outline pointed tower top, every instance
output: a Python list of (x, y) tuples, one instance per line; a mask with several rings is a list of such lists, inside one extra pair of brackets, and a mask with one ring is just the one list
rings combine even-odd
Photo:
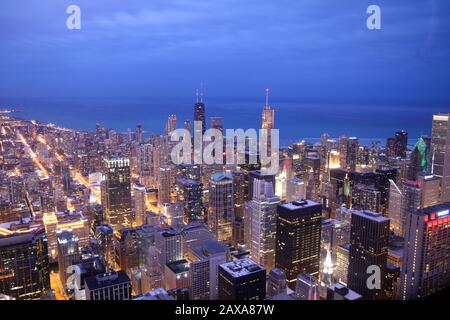
[(201, 82), (200, 85), (200, 102), (203, 103), (204, 90), (203, 86), (203, 82)]
[(265, 89), (266, 95), (265, 106), (268, 107), (269, 105), (269, 95), (270, 89), (268, 88)]
[(196, 89), (196, 101), (198, 104), (199, 100), (199, 89)]

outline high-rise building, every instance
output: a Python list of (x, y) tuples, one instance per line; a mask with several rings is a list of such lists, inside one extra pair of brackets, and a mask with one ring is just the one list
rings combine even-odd
[(368, 210), (376, 212), (381, 212), (381, 193), (376, 187), (372, 185), (356, 184), (352, 189), (352, 208), (362, 210)]
[(442, 178), (441, 195), (441, 202), (450, 202), (450, 127), (449, 123), (450, 113), (440, 113), (433, 115), (431, 144), (432, 152), (432, 159), (433, 169), (432, 173)]
[(114, 229), (118, 229), (132, 225), (132, 214), (131, 183), (129, 159), (127, 158), (111, 158), (105, 161), (105, 184), (106, 202), (105, 211), (106, 223), (110, 224)]
[(184, 215), (186, 223), (190, 223), (196, 221), (204, 221), (203, 208), (203, 204), (202, 200), (203, 192), (202, 184), (197, 180), (193, 180), (185, 178), (177, 178), (178, 198), (183, 204)]
[(95, 233), (95, 239), (97, 240), (97, 244), (99, 248), (99, 254), (102, 256), (105, 263), (106, 271), (110, 271), (114, 269), (115, 263), (115, 253), (114, 230), (110, 225), (104, 224), (97, 227)]
[(182, 235), (174, 230), (164, 230), (155, 234), (155, 245), (159, 253), (159, 257), (161, 268), (162, 268), (168, 263), (181, 260), (183, 259), (183, 239)]
[(171, 133), (171, 132), (177, 129), (177, 119), (176, 115), (169, 115), (166, 127), (166, 132), (169, 136)]
[(348, 287), (362, 295), (366, 300), (378, 300), (383, 299), (383, 288), (369, 288), (367, 284), (368, 276), (368, 268), (371, 266), (377, 266), (381, 272), (380, 276), (384, 277), (387, 260), (389, 237), (389, 219), (378, 213), (370, 211), (355, 211), (351, 217), (351, 229), (348, 274)]
[(217, 300), (218, 296), (218, 266), (227, 262), (229, 254), (229, 250), (225, 244), (215, 240), (205, 240), (201, 245), (195, 246), (188, 249), (187, 255), (190, 262), (190, 289), (189, 291), (191, 300)]
[(136, 132), (135, 137), (136, 141), (140, 143), (143, 142), (143, 135), (142, 126), (141, 124), (137, 124), (136, 127)]
[(424, 297), (450, 286), (450, 266), (449, 262), (450, 250), (450, 236), (449, 232), (450, 228), (450, 203), (444, 203), (411, 212), (407, 217), (405, 241), (403, 263), (401, 271), (400, 293), (400, 299), (415, 299)]
[(250, 257), (256, 262), (264, 266), (268, 271), (275, 267), (276, 230), (277, 216), (277, 207), (280, 202), (280, 198), (274, 194), (272, 183), (264, 180), (254, 180), (254, 189), (253, 200), (246, 203), (245, 210), (245, 218), (244, 223), (247, 225), (245, 235), (248, 240), (246, 242), (250, 250)]
[(327, 289), (327, 300), (361, 300), (363, 297), (358, 293), (350, 289), (346, 286), (340, 283), (336, 283)]
[(116, 272), (110, 272), (86, 278), (85, 281), (85, 292), (86, 300), (129, 300), (132, 298), (131, 293), (131, 281), (126, 272), (122, 271)]
[(272, 155), (271, 136), (271, 129), (274, 129), (274, 124), (275, 118), (274, 111), (269, 104), (269, 90), (267, 87), (266, 92), (266, 99), (262, 114), (262, 129), (263, 129), (267, 130), (266, 134), (267, 148), (267, 155)]
[(134, 206), (134, 225), (139, 226), (140, 226), (144, 224), (144, 216), (146, 212), (146, 203), (145, 199), (146, 195), (146, 189), (143, 185), (136, 183), (133, 184)]
[(319, 290), (319, 286), (317, 278), (307, 273), (302, 273), (297, 276), (297, 280), (295, 290), (295, 295), (297, 300), (320, 300)]
[(171, 195), (171, 180), (172, 170), (170, 166), (168, 165), (163, 165), (159, 168), (158, 183), (158, 194), (159, 204), (162, 205), (166, 203), (170, 203)]
[(202, 128), (203, 129), (199, 132), (194, 132), (194, 135), (199, 135), (200, 133), (202, 137), (206, 130), (206, 122), (205, 105), (203, 102), (203, 93), (202, 91), (198, 92), (197, 90), (197, 101), (194, 106), (194, 122), (201, 122)]
[(267, 288), (267, 297), (273, 297), (279, 294), (286, 294), (287, 290), (286, 283), (286, 274), (281, 270), (277, 268), (271, 269), (268, 275)]
[(359, 141), (357, 137), (349, 137), (347, 141), (347, 157), (346, 164), (347, 162), (347, 167), (350, 171), (354, 171), (356, 170), (357, 160), (359, 145)]
[(79, 245), (79, 239), (75, 236), (71, 230), (66, 230), (64, 231), (58, 231), (57, 235), (58, 249), (58, 258), (59, 278), (62, 286), (66, 291), (67, 284), (67, 280), (68, 276), (67, 271), (68, 267), (79, 263), (81, 256)]
[(337, 281), (345, 284), (346, 285), (348, 281), (347, 278), (348, 274), (349, 256), (349, 252), (350, 244), (346, 243), (348, 244), (344, 244), (337, 247), (336, 262), (336, 267), (334, 271), (334, 277)]
[(277, 211), (276, 257), (276, 267), (280, 269), (286, 273), (287, 285), (294, 291), (298, 274), (305, 272), (317, 277), (319, 275), (320, 261), (320, 248), (321, 226), (322, 206), (315, 202), (308, 200), (303, 200), (284, 204), (278, 206)]
[(50, 288), (50, 273), (47, 246), (47, 240), (43, 229), (37, 231), (19, 232), (16, 233), (8, 230), (2, 229), (0, 232), (0, 293), (20, 300), (36, 299), (45, 294)]
[(341, 169), (346, 170), (347, 166), (347, 137), (344, 135), (343, 135), (339, 137), (339, 150), (340, 162), (339, 160), (340, 167)]
[(231, 174), (227, 173), (216, 173), (211, 176), (209, 184), (209, 197), (208, 220), (208, 225), (210, 229), (217, 238), (219, 240), (228, 242), (232, 240), (232, 228), (234, 220), (233, 189), (233, 179)]
[(406, 158), (406, 154), (408, 138), (408, 134), (406, 131), (402, 130), (395, 133), (395, 153), (396, 157), (405, 158)]
[(286, 201), (289, 202), (305, 199), (305, 184), (303, 179), (297, 178), (292, 178), (287, 181), (286, 194)]
[(245, 258), (230, 262), (225, 263), (219, 266), (218, 277), (219, 277), (218, 284), (219, 300), (264, 300), (266, 297), (266, 270), (261, 266), (252, 260), (247, 258)]
[(264, 169), (260, 170), (254, 170), (249, 172), (249, 184), (248, 188), (249, 196), (248, 200), (251, 200), (254, 194), (254, 181), (257, 180), (262, 180), (270, 182), (273, 184), (273, 188), (275, 191), (276, 186), (275, 177), (276, 176), (272, 174), (268, 174)]

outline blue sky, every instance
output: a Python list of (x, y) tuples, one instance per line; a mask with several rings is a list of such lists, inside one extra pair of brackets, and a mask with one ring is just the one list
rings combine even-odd
[[(278, 0), (274, 1), (250, 0), (14, 0), (1, 0), (0, 5), (0, 97), (111, 97), (190, 96), (202, 80), (209, 96), (260, 96), (268, 85), (275, 96), (321, 99), (328, 101), (366, 100), (389, 101), (450, 101), (450, 2), (446, 0), (370, 0)], [(382, 11), (382, 30), (372, 32), (366, 28), (366, 8), (371, 4), (378, 4)], [(80, 5), (82, 14), (82, 30), (69, 31), (66, 27), (66, 7), (71, 4)]]

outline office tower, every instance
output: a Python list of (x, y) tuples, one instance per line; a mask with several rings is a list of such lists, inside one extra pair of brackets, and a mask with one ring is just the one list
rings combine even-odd
[(183, 239), (182, 235), (174, 230), (166, 230), (155, 233), (155, 245), (159, 253), (159, 258), (161, 267), (164, 267), (168, 263), (175, 261), (183, 260)]
[(319, 289), (319, 285), (317, 279), (313, 276), (307, 273), (302, 273), (297, 276), (297, 279), (295, 289), (295, 295), (297, 300), (320, 300)]
[(177, 129), (177, 119), (176, 115), (170, 115), (169, 114), (168, 119), (166, 126), (166, 133), (169, 135), (175, 130)]
[(376, 266), (380, 268), (382, 278), (385, 274), (385, 269), (387, 261), (389, 237), (389, 219), (383, 216), (379, 213), (368, 211), (357, 211), (352, 214), (351, 223), (351, 229), (348, 274), (348, 287), (362, 295), (365, 300), (378, 300), (383, 299), (383, 288), (379, 289), (374, 289), (368, 288), (367, 283), (369, 275), (367, 272), (370, 266)]
[(406, 131), (402, 130), (403, 131), (396, 132), (395, 135), (395, 153), (396, 157), (405, 158), (406, 158), (406, 154), (408, 138), (408, 134)]
[(146, 194), (146, 189), (143, 185), (136, 183), (133, 184), (134, 206), (134, 225), (139, 226), (143, 225), (144, 223), (144, 217), (146, 210), (146, 204), (145, 200)]
[(411, 213), (416, 211), (421, 208), (422, 190), (422, 185), (420, 182), (410, 181), (406, 181), (403, 183), (402, 192), (401, 212), (400, 221), (401, 225), (399, 228), (399, 236), (404, 236), (406, 231), (406, 222), (407, 218)]
[(203, 91), (197, 91), (197, 100), (194, 106), (194, 122), (201, 122), (202, 128), (203, 129), (199, 132), (194, 132), (194, 135), (199, 135), (203, 136), (206, 130), (206, 120), (205, 109), (205, 105), (203, 102)]
[(176, 229), (182, 227), (184, 223), (184, 206), (183, 202), (179, 201), (175, 201), (177, 202), (168, 205), (168, 212), (167, 212), (169, 220), (169, 224), (171, 227)]
[(162, 287), (162, 273), (163, 273), (159, 258), (159, 252), (155, 245), (150, 245), (147, 249), (145, 256), (145, 265), (141, 268), (142, 272), (141, 283), (142, 292), (147, 292)]
[(450, 132), (449, 117), (450, 113), (441, 113), (433, 115), (432, 132), (431, 142), (433, 170), (432, 173), (442, 178), (441, 195), (441, 202), (446, 202), (450, 201)]
[(71, 191), (71, 180), (70, 169), (66, 166), (64, 166), (63, 169), (62, 182), (63, 180), (63, 188), (65, 192), (68, 192), (70, 189)]
[(286, 192), (286, 202), (290, 202), (305, 199), (305, 184), (303, 179), (297, 178), (292, 178), (287, 181)]
[(286, 273), (287, 285), (294, 290), (298, 274), (305, 272), (315, 276), (319, 276), (320, 256), (321, 219), (322, 211), (322, 205), (309, 200), (302, 201), (296, 201), (284, 204), (278, 206), (277, 211), (276, 255), (276, 261), (275, 266)]
[[(349, 242), (350, 236), (350, 222), (345, 220), (329, 219), (322, 219), (321, 236), (321, 261), (324, 262), (328, 251), (330, 251), (333, 262), (336, 260), (336, 254), (338, 246)], [(322, 262), (321, 267), (324, 267)]]
[(274, 129), (274, 110), (270, 108), (269, 101), (269, 89), (266, 89), (266, 99), (262, 114), (262, 129), (266, 129), (268, 131), (264, 134), (266, 135), (267, 147), (267, 156), (273, 155), (272, 154), (271, 137), (271, 129)]
[(424, 208), (436, 205), (440, 203), (440, 188), (442, 180), (440, 177), (433, 175), (428, 175), (420, 174), (418, 177), (418, 182), (421, 183), (422, 187), (421, 208)]
[(170, 203), (171, 195), (171, 167), (168, 165), (163, 165), (159, 168), (158, 183), (158, 194), (159, 204), (162, 205), (166, 203)]
[(396, 144), (396, 140), (393, 138), (388, 138), (386, 142), (385, 152), (387, 157), (389, 161), (390, 160), (396, 157), (396, 147), (395, 149)]
[(257, 180), (262, 180), (270, 182), (273, 184), (273, 188), (275, 191), (276, 187), (276, 182), (275, 175), (271, 174), (269, 174), (263, 169), (261, 170), (256, 170), (250, 171), (248, 176), (249, 182), (249, 189), (248, 187), (249, 196), (248, 200), (252, 200), (252, 198), (254, 194), (254, 181)]
[(357, 184), (353, 187), (352, 192), (352, 208), (362, 210), (368, 210), (376, 212), (381, 212), (381, 192), (372, 185)]
[(424, 137), (420, 137), (413, 149), (411, 153), (410, 160), (407, 170), (407, 180), (418, 181), (419, 175), (422, 174), (430, 174), (430, 170), (431, 164), (429, 147), (427, 143), (424, 139)]
[(229, 254), (229, 249), (225, 244), (215, 240), (206, 240), (201, 244), (188, 249), (187, 255), (190, 262), (190, 289), (189, 291), (191, 300), (217, 300), (218, 296), (218, 266), (227, 262)]
[(234, 219), (233, 190), (233, 179), (231, 174), (227, 173), (216, 173), (211, 176), (209, 184), (209, 197), (208, 220), (208, 225), (210, 229), (217, 238), (219, 240), (228, 242), (232, 240), (232, 226)]
[(223, 127), (223, 121), (222, 117), (210, 117), (210, 126), (212, 129), (216, 129), (223, 133), (224, 128)]
[(106, 202), (105, 211), (106, 223), (110, 224), (114, 229), (118, 229), (129, 226), (131, 225), (132, 221), (131, 210), (132, 212), (131, 187), (129, 158), (111, 158), (105, 161), (105, 184)]
[(327, 300), (362, 300), (363, 297), (358, 293), (350, 289), (346, 286), (340, 283), (336, 283), (327, 289)]
[(44, 230), (21, 232), (16, 233), (2, 228), (0, 235), (0, 293), (21, 300), (36, 299), (45, 294), (50, 288), (50, 273), (47, 248), (47, 241)]
[(407, 219), (403, 262), (400, 286), (400, 298), (404, 300), (422, 298), (446, 288), (450, 285), (450, 266), (447, 259), (450, 255), (450, 235), (448, 231), (450, 227), (450, 203), (444, 203), (418, 210), (411, 213)]
[(319, 200), (320, 194), (321, 185), (320, 174), (320, 166), (321, 168), (320, 158), (315, 156), (310, 156), (305, 158), (305, 173), (304, 180), (306, 183), (306, 198), (315, 200), (315, 201)]
[(131, 295), (131, 281), (127, 274), (123, 271), (116, 272), (110, 272), (86, 278), (85, 281), (85, 292), (86, 300), (130, 300), (132, 296)]
[(234, 213), (235, 219), (241, 219), (244, 217), (245, 195), (245, 176), (243, 172), (241, 171), (234, 171), (233, 173), (232, 171), (233, 181), (233, 197)]
[(398, 167), (387, 167), (383, 166), (375, 170), (374, 185), (376, 189), (380, 191), (380, 211), (384, 216), (388, 216), (389, 197), (390, 187), (390, 180), (396, 181), (398, 174)]
[(144, 142), (143, 141), (143, 135), (142, 126), (141, 124), (137, 124), (136, 127), (136, 134), (135, 138), (138, 143)]
[(69, 230), (63, 231), (57, 231), (58, 253), (58, 258), (59, 278), (62, 286), (66, 291), (68, 275), (67, 272), (68, 267), (79, 263), (81, 255), (78, 238)]
[(219, 266), (218, 277), (219, 277), (218, 284), (218, 298), (221, 300), (264, 300), (266, 296), (266, 270), (248, 257), (231, 262), (224, 263)]
[(105, 263), (106, 271), (108, 272), (114, 269), (115, 263), (115, 253), (114, 230), (110, 225), (104, 224), (97, 227), (95, 231), (95, 239), (97, 240), (97, 244), (99, 248), (99, 254), (102, 256)]
[(336, 267), (334, 271), (334, 278), (335, 278), (337, 282), (341, 282), (342, 283), (347, 284), (348, 269), (349, 261), (349, 254), (350, 244), (348, 243), (344, 244), (337, 247), (336, 262)]
[(274, 194), (272, 183), (264, 180), (254, 180), (253, 199), (245, 204), (245, 218), (244, 222), (246, 226), (245, 231), (246, 242), (250, 250), (250, 257), (256, 262), (264, 266), (268, 271), (275, 267), (276, 230), (277, 216), (277, 207), (281, 199)]
[(175, 261), (166, 263), (164, 267), (164, 286), (166, 290), (170, 290), (182, 288), (189, 288), (190, 284), (189, 273), (190, 273), (188, 260), (183, 259)]
[(391, 220), (390, 225), (391, 231), (392, 229), (397, 236), (403, 236), (404, 230), (404, 221), (405, 217), (403, 214), (402, 201), (403, 203), (403, 193), (402, 191), (393, 180), (390, 180), (390, 191), (389, 195), (388, 216)]
[(358, 138), (354, 137), (349, 137), (347, 141), (347, 168), (351, 171), (356, 171), (357, 159), (359, 145), (359, 141)]
[(281, 270), (277, 268), (271, 269), (268, 275), (267, 288), (267, 297), (273, 297), (279, 294), (286, 294), (287, 290), (286, 283), (286, 277), (285, 273)]
[(339, 150), (340, 162), (339, 160), (340, 167), (341, 169), (346, 170), (347, 166), (347, 138), (345, 135), (341, 135), (339, 138)]
[(189, 223), (196, 221), (204, 221), (203, 208), (203, 204), (202, 200), (203, 194), (203, 189), (201, 183), (197, 180), (193, 180), (186, 178), (177, 178), (178, 196), (178, 200), (183, 203), (183, 209), (185, 218), (184, 220)]
[(153, 175), (154, 171), (153, 170), (153, 145), (149, 143), (145, 143), (137, 146), (136, 155), (136, 160), (137, 172), (140, 177), (140, 179), (144, 179), (149, 177)]
[(199, 181), (201, 180), (201, 169), (200, 165), (196, 164), (181, 164), (177, 166), (177, 177), (187, 179)]

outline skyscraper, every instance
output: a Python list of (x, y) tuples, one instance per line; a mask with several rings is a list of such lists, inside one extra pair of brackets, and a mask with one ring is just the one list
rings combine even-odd
[(232, 239), (232, 226), (234, 219), (233, 192), (233, 179), (231, 174), (227, 173), (216, 173), (211, 176), (209, 184), (209, 192), (208, 225), (210, 229), (217, 238), (219, 240), (230, 242)]
[(146, 189), (144, 186), (134, 182), (133, 186), (134, 202), (134, 225), (139, 226), (140, 226), (145, 223), (144, 222), (144, 217), (146, 210), (146, 203), (145, 201)]
[(13, 233), (12, 231), (7, 231), (0, 233), (0, 293), (10, 296), (16, 299), (36, 299), (50, 290), (50, 273), (47, 246), (47, 241), (44, 230)]
[(364, 299), (371, 300), (378, 300), (383, 299), (383, 288), (369, 288), (367, 283), (369, 275), (367, 270), (371, 266), (377, 266), (381, 272), (380, 276), (384, 278), (387, 260), (389, 237), (389, 219), (383, 216), (379, 213), (368, 211), (357, 211), (352, 214), (351, 221), (351, 229), (348, 274), (348, 287), (353, 290), (362, 295)]
[(322, 205), (309, 200), (303, 200), (279, 205), (277, 209), (276, 257), (275, 262), (276, 268), (280, 269), (286, 273), (287, 285), (294, 291), (298, 274), (305, 272), (315, 276), (319, 276), (320, 260), (320, 245)]
[(433, 174), (442, 177), (441, 196), (441, 202), (446, 202), (450, 201), (450, 130), (449, 119), (450, 113), (441, 113), (433, 115), (432, 132), (431, 142), (432, 154)]
[(166, 132), (168, 135), (172, 134), (170, 133), (176, 129), (177, 129), (177, 119), (176, 115), (170, 115), (169, 114), (168, 119), (166, 126)]
[(181, 178), (177, 178), (178, 196), (179, 201), (182, 201), (185, 219), (184, 220), (189, 223), (196, 221), (204, 221), (203, 208), (202, 195), (203, 189), (201, 183), (197, 180), (193, 180), (186, 178)]
[(119, 229), (124, 227), (131, 226), (132, 220), (131, 211), (132, 213), (131, 186), (129, 158), (110, 158), (105, 161), (105, 185), (106, 201), (105, 212), (106, 222), (111, 225), (115, 229)]
[(395, 155), (398, 157), (402, 158), (406, 158), (406, 154), (408, 138), (408, 134), (406, 131), (402, 130), (395, 133)]
[(230, 262), (220, 265), (218, 274), (219, 278), (219, 300), (264, 300), (266, 296), (266, 270), (251, 259), (245, 258)]
[(412, 212), (408, 217), (406, 225), (406, 230), (403, 263), (401, 271), (400, 296), (402, 300), (421, 298), (448, 287), (450, 284), (450, 266), (449, 262), (450, 250), (450, 218), (449, 214), (450, 210), (450, 203), (444, 203)]
[(268, 274), (267, 289), (267, 297), (273, 297), (279, 294), (284, 294), (287, 292), (286, 281), (286, 277), (285, 273), (281, 270), (277, 268), (273, 268)]
[(319, 290), (319, 286), (317, 278), (307, 273), (302, 273), (297, 276), (297, 280), (295, 290), (295, 295), (298, 300), (320, 300)]
[(201, 132), (194, 132), (194, 135), (199, 134), (203, 135), (205, 133), (206, 129), (206, 122), (205, 105), (203, 101), (203, 91), (201, 90), (201, 92), (197, 91), (197, 100), (194, 106), (194, 122), (199, 121), (197, 122), (201, 122), (202, 126), (202, 128)]
[(262, 114), (262, 129), (266, 129), (267, 130), (266, 135), (267, 133), (267, 156), (272, 155), (271, 136), (271, 129), (274, 129), (274, 110), (270, 108), (269, 101), (269, 90), (267, 87), (266, 92), (266, 99)]
[(131, 300), (131, 281), (125, 271), (119, 271), (117, 272), (110, 272), (86, 278), (85, 283), (86, 300)]
[(68, 275), (67, 272), (67, 268), (80, 262), (81, 255), (78, 237), (75, 236), (71, 230), (66, 230), (64, 231), (58, 231), (57, 235), (58, 249), (58, 259), (59, 277), (62, 287), (66, 289)]
[(223, 121), (222, 117), (210, 117), (210, 126), (212, 129), (216, 129), (223, 133), (224, 130), (223, 125)]
[(253, 199), (246, 204), (245, 209), (245, 226), (247, 224), (245, 236), (249, 238), (248, 244), (250, 251), (250, 257), (256, 262), (264, 266), (268, 270), (272, 270), (275, 266), (276, 228), (277, 218), (277, 207), (280, 202), (280, 198), (275, 195), (272, 183), (262, 180), (254, 180), (254, 192)]

